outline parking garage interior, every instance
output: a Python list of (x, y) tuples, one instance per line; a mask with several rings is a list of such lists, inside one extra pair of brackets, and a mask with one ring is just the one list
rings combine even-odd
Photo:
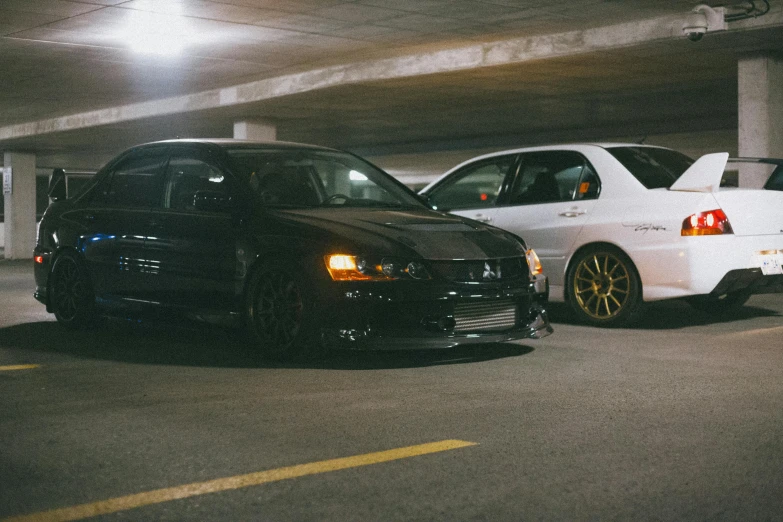
[[(715, 151), (735, 156), (783, 158), (783, 3), (778, 0), (698, 4), (693, 0), (285, 0), (0, 0), (0, 149), (2, 153), (0, 379), (5, 413), (0, 418), (0, 517), (39, 516), (52, 510), (52, 521), (125, 513), (152, 520), (376, 519), (776, 519), (781, 512), (781, 302), (778, 296), (758, 296), (737, 318), (721, 319), (660, 305), (635, 329), (598, 332), (556, 316), (555, 334), (543, 345), (524, 344), (434, 355), (337, 356), (319, 364), (269, 365), (230, 348), (240, 341), (218, 329), (116, 324), (84, 341), (60, 333), (33, 300), (30, 280), (36, 225), (49, 202), (45, 191), (53, 169), (66, 169), (73, 192), (108, 160), (134, 144), (174, 138), (233, 138), (318, 144), (359, 153), (412, 188), (420, 188), (462, 161), (486, 152), (551, 143), (590, 142), (644, 143), (675, 148), (695, 158)], [(299, 470), (278, 483), (253, 473), (327, 460), (319, 480)], [(213, 485), (212, 496), (194, 497), (173, 489), (241, 475), (242, 486)], [(373, 454), (361, 462), (399, 462), (368, 465), (368, 474), (331, 460)], [(739, 186), (760, 187), (764, 182), (750, 170), (739, 173)], [(467, 442), (427, 448), (418, 445), (453, 438)], [(393, 456), (377, 452), (411, 447)]]
[[(552, 1), (541, 4), (509, 0), (490, 2), (449, 1), (353, 2), (324, 1), (258, 2), (99, 1), (89, 2), (8, 0), (2, 4), (0, 146), (4, 153), (4, 168), (13, 171), (17, 190), (5, 196), (4, 236), (20, 237), (4, 254), (9, 258), (29, 257), (34, 239), (34, 178), (55, 168), (94, 171), (116, 153), (139, 142), (180, 137), (250, 137), (319, 144), (359, 152), (411, 185), (419, 186), (460, 161), (484, 151), (563, 141), (630, 141), (674, 146), (694, 156), (719, 150), (750, 157), (781, 156), (780, 79), (781, 5), (754, 2), (718, 6), (722, 21), (709, 23), (691, 2), (656, 2)], [(695, 42), (684, 32), (695, 19), (706, 26)]]

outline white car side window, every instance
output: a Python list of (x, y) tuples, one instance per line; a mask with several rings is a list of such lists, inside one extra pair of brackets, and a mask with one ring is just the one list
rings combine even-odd
[(434, 190), (429, 197), (429, 202), (433, 208), (447, 210), (487, 208), (495, 206), (507, 175), (515, 163), (516, 156), (512, 155), (493, 159), (466, 166), (445, 183)]
[(519, 174), (512, 187), (510, 197), (510, 204), (531, 204), (597, 198), (599, 185), (597, 177), (587, 161), (581, 154), (571, 151), (540, 151), (523, 155)]

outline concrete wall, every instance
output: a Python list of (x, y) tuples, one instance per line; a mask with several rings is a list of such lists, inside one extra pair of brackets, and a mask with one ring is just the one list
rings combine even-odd
[[(3, 224), (4, 223), (0, 221), (0, 254), (4, 254), (5, 240), (5, 232)], [(37, 231), (38, 222), (36, 224), (36, 229)]]

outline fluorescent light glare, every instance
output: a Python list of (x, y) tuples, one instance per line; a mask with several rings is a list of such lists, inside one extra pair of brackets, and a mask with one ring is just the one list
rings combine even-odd
[(117, 39), (124, 43), (128, 48), (134, 52), (142, 54), (151, 54), (163, 56), (174, 56), (180, 54), (188, 46), (204, 39), (199, 37), (188, 19), (176, 14), (163, 14), (134, 11), (129, 15), (126, 25), (117, 33)]

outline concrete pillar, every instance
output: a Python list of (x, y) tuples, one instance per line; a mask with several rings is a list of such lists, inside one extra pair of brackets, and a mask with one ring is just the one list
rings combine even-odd
[[(6, 259), (28, 259), (33, 257), (33, 250), (35, 245), (36, 225), (36, 189), (35, 154), (4, 153), (3, 185), (4, 189), (4, 255)], [(6, 173), (10, 168), (11, 174), (11, 194), (6, 194)]]
[[(738, 151), (740, 157), (772, 157), (783, 158), (783, 54), (764, 53), (741, 57), (738, 64), (738, 77), (739, 97), (738, 101), (739, 121), (739, 136)], [(751, 165), (742, 165), (739, 172), (739, 183), (740, 187), (760, 188), (764, 183), (769, 172), (768, 168)]]
[(267, 141), (276, 141), (276, 126), (270, 122), (259, 120), (243, 120), (234, 123), (233, 137), (237, 139)]

